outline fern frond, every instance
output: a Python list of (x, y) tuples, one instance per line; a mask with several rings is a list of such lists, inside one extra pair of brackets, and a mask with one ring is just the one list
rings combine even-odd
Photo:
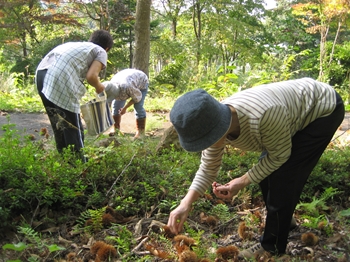
[(102, 217), (106, 210), (106, 207), (104, 207), (96, 210), (90, 209), (85, 211), (81, 213), (80, 217), (77, 220), (77, 224), (78, 228), (86, 230), (95, 232), (100, 230), (103, 228), (103, 224)]
[(328, 188), (322, 193), (320, 198), (324, 200), (325, 201), (342, 192), (338, 191), (338, 189), (330, 187)]
[(28, 241), (32, 244), (34, 244), (39, 248), (41, 249), (43, 246), (44, 245), (39, 235), (35, 230), (28, 226), (18, 226), (18, 233), (23, 234)]
[(228, 206), (223, 204), (219, 204), (214, 206), (213, 206), (212, 210), (208, 213), (210, 214), (218, 217), (220, 221), (222, 221), (224, 223), (228, 221), (232, 218), (230, 213), (229, 210)]

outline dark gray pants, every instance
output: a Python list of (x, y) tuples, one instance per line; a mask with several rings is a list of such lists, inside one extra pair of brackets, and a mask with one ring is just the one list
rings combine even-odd
[(277, 170), (259, 183), (267, 209), (266, 223), (264, 233), (261, 239), (261, 243), (264, 249), (274, 254), (281, 254), (285, 253), (290, 224), (295, 208), (299, 201), (302, 190), (309, 176), (322, 154), (333, 137), (337, 129), (344, 119), (345, 112), (343, 102), (340, 96), (336, 93), (337, 99), (336, 109), (329, 116), (316, 119), (305, 128), (294, 135), (292, 139), (292, 149), (290, 158)]
[(84, 146), (84, 131), (82, 123), (80, 118), (80, 114), (75, 113), (64, 109), (56, 105), (47, 99), (42, 92), (44, 79), (46, 74), (47, 70), (41, 70), (37, 72), (36, 77), (36, 81), (37, 89), (42, 101), (50, 121), (54, 134), (56, 145), (57, 150), (61, 153), (65, 147), (66, 148), (71, 147), (73, 151), (77, 152), (84, 162), (85, 160), (82, 154), (81, 150)]

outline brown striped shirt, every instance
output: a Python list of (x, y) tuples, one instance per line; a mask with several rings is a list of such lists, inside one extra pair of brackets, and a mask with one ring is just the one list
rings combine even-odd
[(301, 78), (303, 79), (293, 80), (263, 85), (248, 89), (237, 93), (221, 102), (233, 106), (237, 113), (240, 126), (240, 135), (237, 139), (233, 140), (226, 139), (224, 147), (210, 147), (202, 152), (201, 163), (190, 188), (203, 194), (215, 179), (220, 168), (225, 145), (231, 145), (235, 147), (246, 151), (267, 152), (267, 155), (263, 158), (246, 173), (252, 183), (258, 183), (286, 162), (290, 156), (292, 147), (291, 140), (294, 134), (316, 119), (331, 114), (335, 107), (336, 103), (336, 98), (334, 89), (327, 84), (316, 81), (310, 78)]

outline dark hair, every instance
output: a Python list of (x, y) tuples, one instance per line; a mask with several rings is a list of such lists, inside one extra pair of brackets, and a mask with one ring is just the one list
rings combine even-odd
[(113, 39), (111, 35), (108, 31), (104, 30), (95, 30), (91, 35), (89, 39), (89, 42), (91, 42), (102, 47), (103, 49), (110, 48), (108, 49), (112, 48), (113, 44)]

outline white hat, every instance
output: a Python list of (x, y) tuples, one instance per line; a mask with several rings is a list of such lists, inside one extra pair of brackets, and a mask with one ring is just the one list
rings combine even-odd
[(117, 99), (119, 94), (120, 90), (119, 86), (117, 84), (113, 83), (110, 81), (106, 81), (102, 83), (105, 87), (105, 91), (107, 96), (107, 102), (110, 103), (115, 99)]

